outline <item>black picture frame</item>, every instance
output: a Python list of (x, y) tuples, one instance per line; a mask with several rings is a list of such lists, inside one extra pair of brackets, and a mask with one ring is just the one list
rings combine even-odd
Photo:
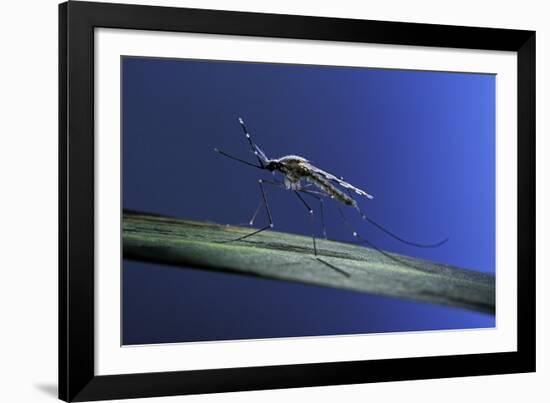
[[(527, 372), (535, 371), (535, 32), (516, 30), (282, 15), (70, 1), (59, 5), (59, 398), (66, 401), (81, 401), (328, 385)], [(96, 376), (94, 370), (94, 29), (98, 27), (338, 41), (511, 51), (517, 52), (518, 172), (518, 262), (517, 351), (513, 352), (273, 366)]]

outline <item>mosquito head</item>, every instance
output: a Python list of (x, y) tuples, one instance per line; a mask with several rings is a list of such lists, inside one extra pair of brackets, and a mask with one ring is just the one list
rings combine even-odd
[(267, 160), (267, 161), (264, 165), (265, 169), (266, 169), (272, 172), (278, 170), (280, 171), (282, 167), (282, 165), (279, 161), (275, 160)]

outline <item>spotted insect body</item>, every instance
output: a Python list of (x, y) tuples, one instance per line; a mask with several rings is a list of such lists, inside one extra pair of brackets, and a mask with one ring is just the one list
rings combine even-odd
[[(338, 177), (317, 167), (304, 157), (296, 155), (288, 155), (274, 159), (269, 158), (253, 140), (246, 127), (243, 120), (239, 117), (239, 122), (244, 132), (251, 151), (257, 160), (257, 164), (231, 155), (215, 147), (215, 151), (231, 159), (252, 167), (272, 172), (278, 172), (284, 177), (282, 182), (259, 179), (259, 183), (262, 199), (249, 224), (252, 225), (262, 205), (264, 206), (269, 220), (269, 224), (257, 230), (233, 240), (238, 241), (251, 237), (263, 231), (274, 227), (273, 221), (263, 184), (267, 184), (292, 191), (306, 208), (313, 218), (313, 210), (300, 194), (317, 199), (320, 204), (321, 217), (323, 228), (323, 234), (326, 239), (326, 233), (323, 215), (323, 197), (329, 197), (345, 205), (354, 207), (358, 212), (363, 220), (367, 221), (391, 237), (405, 244), (418, 247), (436, 247), (445, 243), (447, 239), (431, 244), (422, 244), (406, 240), (382, 226), (370, 218), (360, 209), (354, 196), (362, 196), (368, 199), (374, 199), (372, 195), (358, 188)], [(346, 272), (318, 257), (315, 235), (312, 235), (315, 258), (322, 263), (340, 273), (349, 276)], [(374, 245), (359, 235), (357, 231), (352, 230), (353, 237), (372, 247)], [(339, 206), (339, 212), (347, 226), (351, 228)], [(391, 259), (395, 258), (376, 248)], [(315, 186), (318, 190), (313, 190), (309, 185)]]
[(346, 194), (332, 185), (328, 180), (317, 174), (311, 173), (310, 175), (304, 178), (309, 182), (312, 183), (325, 192), (333, 198), (343, 203), (343, 204), (355, 207), (357, 206), (357, 202)]
[(266, 169), (273, 171), (278, 171), (284, 175), (284, 185), (287, 190), (298, 190), (302, 189), (302, 181), (306, 181), (314, 185), (329, 196), (334, 199), (350, 206), (357, 206), (357, 202), (353, 198), (336, 187), (331, 181), (344, 188), (371, 199), (374, 197), (337, 177), (314, 166), (310, 161), (303, 157), (295, 155), (288, 155), (277, 159), (266, 159), (265, 164)]

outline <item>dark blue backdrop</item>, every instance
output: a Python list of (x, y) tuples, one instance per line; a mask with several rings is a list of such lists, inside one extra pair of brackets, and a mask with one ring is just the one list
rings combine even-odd
[[(495, 273), (495, 78), (491, 75), (356, 68), (136, 58), (123, 58), (123, 208), (236, 225), (248, 222), (259, 201), (257, 179), (270, 175), (215, 154), (214, 146), (253, 161), (237, 120), (242, 115), (255, 139), (270, 158), (295, 153), (376, 196), (374, 200), (360, 200), (361, 207), (373, 218), (400, 235), (419, 242), (432, 242), (449, 236), (450, 241), (437, 249), (420, 249), (401, 244), (360, 220), (351, 208), (346, 212), (363, 236), (384, 249), (484, 272)], [(489, 327), (495, 326), (494, 316), (450, 308), (352, 292), (187, 269), (123, 261), (123, 344), (134, 344), (231, 339)], [(309, 218), (295, 197), (282, 190), (270, 190), (269, 197), (277, 230), (310, 235)], [(328, 205), (326, 215), (328, 237), (346, 241), (352, 238), (334, 206)]]

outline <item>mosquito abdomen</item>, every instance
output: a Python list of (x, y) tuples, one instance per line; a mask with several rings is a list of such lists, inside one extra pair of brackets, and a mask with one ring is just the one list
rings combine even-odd
[(315, 185), (335, 199), (339, 201), (344, 204), (352, 206), (356, 206), (356, 201), (333, 185), (328, 180), (321, 176), (312, 172), (305, 178), (305, 179)]

